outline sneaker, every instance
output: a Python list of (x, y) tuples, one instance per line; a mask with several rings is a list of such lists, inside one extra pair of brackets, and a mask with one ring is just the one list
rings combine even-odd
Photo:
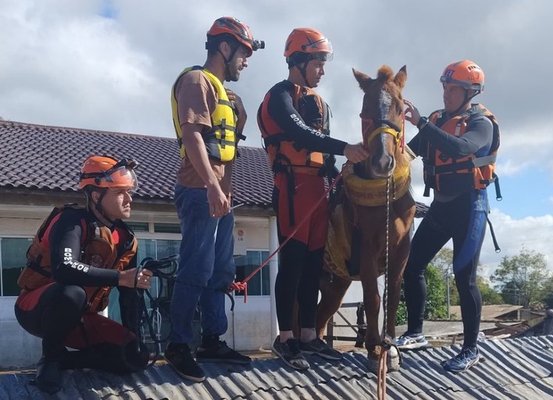
[(216, 340), (218, 341), (208, 347), (199, 347), (196, 353), (196, 358), (198, 362), (222, 362), (247, 365), (251, 362), (251, 358), (247, 356), (243, 355), (227, 346), (225, 341)]
[(56, 360), (50, 360), (43, 357), (37, 362), (37, 369), (35, 381), (36, 386), (42, 391), (52, 395), (56, 393), (61, 390), (62, 386), (62, 377), (61, 373), (60, 362)]
[(299, 347), (302, 353), (309, 354), (316, 354), (325, 359), (330, 360), (339, 360), (342, 358), (342, 354), (338, 351), (332, 348), (325, 342), (319, 338), (313, 340), (308, 342), (300, 342)]
[(187, 379), (197, 382), (203, 382), (206, 378), (204, 372), (196, 362), (192, 356), (189, 346), (186, 344), (169, 343), (164, 354), (165, 359), (171, 364), (178, 374)]
[(416, 349), (426, 347), (428, 346), (428, 342), (425, 337), (422, 333), (414, 333), (412, 334), (406, 333), (395, 339), (395, 343), (398, 348), (402, 350)]
[(480, 358), (480, 356), (477, 348), (463, 348), (459, 354), (449, 360), (445, 361), (441, 363), (442, 367), (447, 371), (456, 373), (468, 370), (470, 368), (478, 362)]
[(310, 366), (308, 361), (304, 357), (301, 352), (300, 348), (299, 343), (296, 339), (289, 339), (284, 343), (280, 343), (280, 336), (278, 336), (273, 343), (272, 348), (273, 353), (282, 359), (285, 364), (297, 370), (303, 371), (309, 369)]

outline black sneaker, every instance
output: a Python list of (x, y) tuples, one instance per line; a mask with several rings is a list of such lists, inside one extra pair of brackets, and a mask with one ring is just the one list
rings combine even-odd
[(56, 360), (50, 360), (43, 357), (37, 362), (37, 369), (35, 381), (36, 386), (42, 391), (52, 395), (56, 393), (61, 390), (62, 386), (62, 377), (61, 373), (60, 362)]
[(273, 344), (272, 349), (273, 353), (280, 357), (285, 364), (297, 370), (303, 371), (309, 369), (310, 365), (309, 363), (301, 353), (298, 341), (295, 339), (289, 339), (284, 343), (280, 343), (280, 336), (277, 336)]
[(187, 379), (197, 382), (203, 382), (206, 378), (203, 371), (193, 358), (189, 347), (187, 344), (169, 343), (164, 354), (165, 359), (171, 364), (178, 374)]
[(196, 353), (196, 358), (198, 362), (222, 362), (247, 365), (251, 362), (251, 358), (247, 356), (243, 355), (227, 346), (226, 341), (218, 341), (208, 347), (199, 347)]
[(301, 351), (306, 354), (316, 354), (325, 359), (330, 360), (339, 360), (342, 358), (342, 354), (336, 350), (332, 348), (325, 342), (319, 338), (317, 338), (308, 342), (300, 342), (299, 347)]

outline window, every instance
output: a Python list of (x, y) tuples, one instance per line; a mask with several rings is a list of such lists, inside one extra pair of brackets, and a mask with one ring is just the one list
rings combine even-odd
[(154, 223), (154, 232), (165, 233), (181, 233), (179, 224), (158, 223)]
[(20, 290), (17, 284), (17, 280), (21, 271), (26, 264), (26, 253), (28, 248), (32, 241), (32, 238), (0, 238), (0, 296), (17, 296)]
[[(245, 255), (235, 256), (236, 272), (236, 282), (241, 281), (262, 264), (267, 258), (270, 252), (257, 250), (255, 251), (247, 251)], [(270, 278), (269, 267), (267, 265), (255, 274), (248, 283), (248, 295), (270, 295)], [(244, 296), (244, 293), (235, 292), (236, 295)]]
[(147, 232), (149, 231), (149, 227), (148, 223), (140, 222), (128, 222), (127, 225), (135, 232)]

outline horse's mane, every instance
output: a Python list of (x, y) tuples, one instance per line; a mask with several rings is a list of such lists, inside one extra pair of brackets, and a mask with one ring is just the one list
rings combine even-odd
[(377, 77), (378, 80), (384, 82), (389, 80), (392, 79), (394, 74), (392, 68), (387, 65), (383, 65), (379, 68), (378, 72)]

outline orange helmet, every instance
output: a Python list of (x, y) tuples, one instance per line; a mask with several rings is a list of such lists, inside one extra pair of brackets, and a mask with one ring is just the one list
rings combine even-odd
[(88, 186), (92, 186), (100, 188), (128, 188), (134, 190), (137, 188), (137, 179), (134, 170), (138, 165), (134, 160), (123, 159), (119, 161), (109, 156), (102, 156), (95, 155), (87, 157), (82, 167), (79, 182), (79, 188), (83, 189)]
[(207, 36), (206, 48), (209, 48), (211, 43), (214, 38), (220, 35), (229, 35), (249, 50), (249, 57), (255, 51), (259, 49), (263, 49), (265, 45), (264, 41), (256, 40), (254, 39), (250, 29), (248, 26), (237, 19), (233, 17), (221, 17), (216, 20), (208, 31)]
[(469, 60), (464, 60), (450, 64), (446, 67), (440, 78), (441, 83), (449, 83), (461, 86), (466, 89), (470, 89), (478, 91), (482, 91), (484, 87), (484, 81), (485, 77), (484, 72), (477, 64)]
[(325, 61), (332, 59), (333, 51), (332, 46), (329, 40), (318, 30), (311, 28), (296, 28), (291, 32), (286, 41), (284, 55), (289, 62), (294, 53), (307, 54), (308, 58), (304, 56), (305, 61), (316, 58)]

